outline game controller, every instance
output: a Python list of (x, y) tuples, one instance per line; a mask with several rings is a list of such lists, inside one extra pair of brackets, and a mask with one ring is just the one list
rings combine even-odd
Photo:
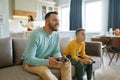
[(70, 59), (63, 57), (59, 57), (61, 58), (57, 58), (56, 60), (61, 62), (65, 62), (69, 60)]
[(95, 63), (95, 60), (88, 60), (90, 61), (90, 65), (91, 64)]

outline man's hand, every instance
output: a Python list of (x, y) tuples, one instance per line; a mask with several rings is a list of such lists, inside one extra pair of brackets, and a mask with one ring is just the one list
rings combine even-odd
[(61, 56), (64, 58), (66, 58), (66, 61), (62, 63), (67, 63), (71, 61), (66, 57), (66, 55)]
[(63, 56), (63, 57), (56, 58), (57, 61), (63, 62), (67, 62), (69, 59)]
[[(60, 57), (56, 58), (50, 57), (50, 65), (53, 66), (59, 64), (64, 64), (69, 62), (71, 61), (67, 59), (65, 62), (58, 61), (57, 59), (60, 58)], [(66, 58), (66, 56), (65, 55), (61, 56), (64, 58)]]
[(62, 64), (64, 62), (60, 62), (55, 59), (57, 58), (54, 58), (50, 57), (50, 61), (49, 62), (50, 66), (53, 66), (58, 64)]

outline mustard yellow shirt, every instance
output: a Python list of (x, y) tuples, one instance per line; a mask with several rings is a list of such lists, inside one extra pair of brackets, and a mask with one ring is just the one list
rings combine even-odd
[(65, 55), (70, 55), (74, 60), (78, 61), (80, 59), (77, 55), (80, 54), (80, 57), (84, 58), (85, 59), (89, 59), (91, 57), (85, 54), (85, 42), (80, 43), (82, 44), (78, 43), (76, 39), (73, 40), (72, 40), (64, 50), (63, 53)]

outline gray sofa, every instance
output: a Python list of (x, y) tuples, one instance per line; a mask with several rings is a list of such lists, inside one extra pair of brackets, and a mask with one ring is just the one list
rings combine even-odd
[[(41, 80), (39, 76), (29, 73), (23, 70), (22, 65), (21, 56), (25, 49), (27, 43), (27, 39), (19, 38), (13, 38), (15, 39), (7, 38), (0, 38), (0, 80)], [(96, 69), (100, 68), (101, 62), (102, 64), (101, 51), (101, 43), (97, 42), (86, 42), (86, 53), (95, 58), (96, 62), (93, 66), (93, 71), (94, 73)], [(60, 47), (61, 53), (65, 47), (69, 42), (71, 39), (68, 37), (63, 37), (62, 39), (61, 37), (60, 43)], [(60, 80), (60, 74), (59, 70), (51, 69), (51, 70), (59, 79)], [(75, 69), (73, 65), (72, 68), (72, 76), (74, 80), (75, 73)]]

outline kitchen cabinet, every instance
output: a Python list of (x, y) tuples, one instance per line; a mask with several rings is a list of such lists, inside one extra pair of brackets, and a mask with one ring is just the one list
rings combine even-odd
[(54, 10), (53, 7), (49, 6), (42, 5), (42, 20), (44, 20), (45, 14), (48, 12), (50, 12)]
[(32, 15), (34, 19), (36, 16), (36, 12), (25, 11), (21, 10), (14, 10), (14, 15), (17, 16), (25, 16)]
[(36, 12), (36, 8), (37, 0), (15, 0), (15, 10), (20, 10), (25, 11)]
[(35, 20), (36, 16), (36, 8), (37, 0), (14, 0), (14, 6), (13, 15), (16, 16), (25, 16), (32, 15)]
[(15, 0), (9, 0), (9, 19), (13, 19), (13, 12), (15, 5), (14, 6), (15, 2), (14, 4)]
[(47, 1), (39, 0), (37, 4), (37, 16), (39, 20), (44, 20), (45, 14), (49, 12), (54, 11), (54, 8), (55, 2), (51, 1)]

